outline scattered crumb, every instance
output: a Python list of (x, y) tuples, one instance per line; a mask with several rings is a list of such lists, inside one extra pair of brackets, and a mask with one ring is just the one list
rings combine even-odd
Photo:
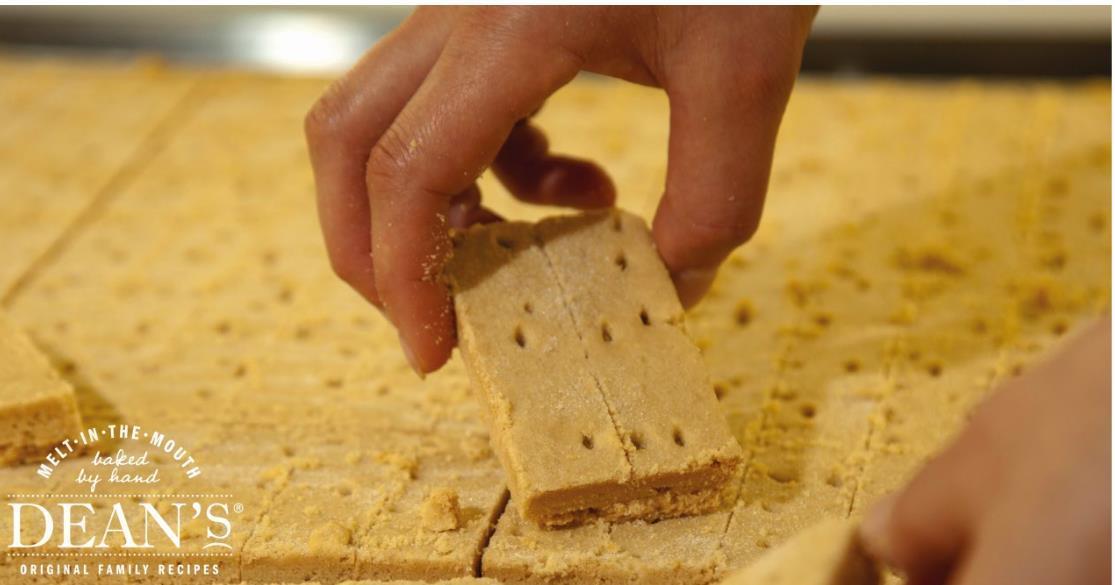
[(320, 552), (347, 547), (351, 542), (352, 533), (350, 529), (336, 522), (331, 521), (316, 528), (310, 533), (308, 545), (311, 552)]
[(456, 491), (450, 488), (439, 487), (431, 490), (422, 505), (421, 510), (422, 525), (425, 530), (436, 532), (442, 532), (455, 530), (461, 526), (461, 514), (458, 495)]

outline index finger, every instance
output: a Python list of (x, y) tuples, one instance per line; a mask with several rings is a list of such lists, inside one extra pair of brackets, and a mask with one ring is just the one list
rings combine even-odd
[(448, 290), (437, 278), (450, 249), (446, 216), (451, 196), (466, 189), (494, 158), (515, 124), (576, 74), (580, 65), (567, 54), (536, 43), (512, 42), (505, 36), (493, 43), (479, 31), (460, 27), (447, 43), (442, 55), (415, 95), (373, 149), (367, 165), (367, 183), (370, 200), (375, 279), (388, 316), (399, 331), (400, 340), (413, 368), (421, 374), (435, 370), (446, 362), (455, 344), (454, 319)]
[(418, 88), (437, 58), (447, 32), (449, 15), (441, 12), (419, 9), (398, 28), (377, 44), (343, 77), (335, 82), (314, 105), (305, 120), (305, 130), (316, 187), (318, 215), (331, 265), (337, 274), (373, 304), (379, 305), (379, 297), (374, 279), (371, 251), (369, 210), (364, 177), (366, 161), (375, 143)]

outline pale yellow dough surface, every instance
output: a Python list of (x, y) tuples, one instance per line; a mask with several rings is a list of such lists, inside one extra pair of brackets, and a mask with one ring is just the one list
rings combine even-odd
[[(390, 325), (331, 273), (313, 211), (313, 183), (301, 131), (302, 118), (327, 82), (229, 73), (94, 67), (0, 57), (0, 137), (0, 280), (5, 311), (74, 382), (84, 419), (137, 424), (176, 437), (206, 470), (189, 481), (167, 460), (161, 493), (222, 493), (245, 505), (235, 524), (232, 555), (220, 558), (222, 582), (444, 579), (484, 574), (517, 583), (713, 583), (822, 519), (856, 517), (877, 497), (896, 488), (949, 439), (996, 381), (1012, 375), (1110, 305), (1110, 83), (995, 83), (801, 79), (787, 109), (762, 225), (752, 241), (729, 258), (707, 299), (685, 317), (744, 460), (734, 496), (712, 514), (650, 523), (597, 524), (546, 532), (523, 520), (508, 502), (505, 478), (460, 358), (422, 382), (410, 373)], [(608, 169), (619, 188), (619, 205), (649, 220), (663, 187), (668, 123), (666, 98), (654, 90), (586, 78), (557, 93), (536, 118), (556, 151), (592, 158)], [(0, 469), (0, 494), (68, 494), (81, 459), (70, 459), (46, 482), (26, 466)], [(480, 180), (486, 203), (507, 217), (535, 221), (556, 211), (515, 202), (487, 174)], [(18, 558), (0, 556), (0, 582), (18, 582)], [(200, 552), (203, 527), (191, 525), (183, 550)], [(447, 491), (457, 495), (457, 528), (442, 511)]]

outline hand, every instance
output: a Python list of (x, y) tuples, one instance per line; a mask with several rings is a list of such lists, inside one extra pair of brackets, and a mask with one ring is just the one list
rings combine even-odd
[(654, 237), (685, 305), (692, 305), (706, 291), (721, 260), (754, 232), (761, 211), (777, 128), (799, 65), (801, 52), (815, 9), (808, 7), (507, 7), (419, 8), (322, 96), (307, 116), (305, 126), (317, 186), (319, 216), (332, 266), (338, 275), (384, 312), (399, 331), (405, 354), (419, 373), (436, 370), (447, 360), (456, 341), (450, 295), (436, 277), (449, 251), (448, 228), (497, 219), (482, 207), (474, 181), (488, 165), (515, 196), (526, 201), (583, 208), (606, 207), (614, 203), (614, 188), (605, 174), (592, 163), (549, 154), (545, 136), (527, 121), (549, 96), (583, 70), (664, 88), (671, 104), (668, 178), (654, 224)]
[(908, 576), (911, 584), (983, 585), (987, 584), (1076, 585), (1110, 583), (1111, 511), (1111, 349), (1110, 322), (1107, 318), (1073, 341), (1052, 359), (1004, 385), (979, 411), (953, 445), (930, 464), (900, 493), (877, 504), (863, 525), (863, 537), (870, 552)]

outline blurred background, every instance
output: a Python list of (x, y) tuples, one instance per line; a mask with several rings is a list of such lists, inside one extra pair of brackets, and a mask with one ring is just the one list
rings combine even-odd
[[(334, 74), (347, 68), (369, 46), (403, 20), (412, 8), (404, 6), (378, 7), (232, 7), (42, 7), (0, 7), (0, 50), (9, 52), (87, 56), (158, 54), (172, 62), (272, 70), (285, 73)], [(1021, 77), (1039, 76), (1068, 77), (1111, 75), (1111, 10), (1110, 6), (944, 7), (868, 7), (834, 6), (821, 9), (802, 65), (807, 72), (832, 74), (963, 75)]]

